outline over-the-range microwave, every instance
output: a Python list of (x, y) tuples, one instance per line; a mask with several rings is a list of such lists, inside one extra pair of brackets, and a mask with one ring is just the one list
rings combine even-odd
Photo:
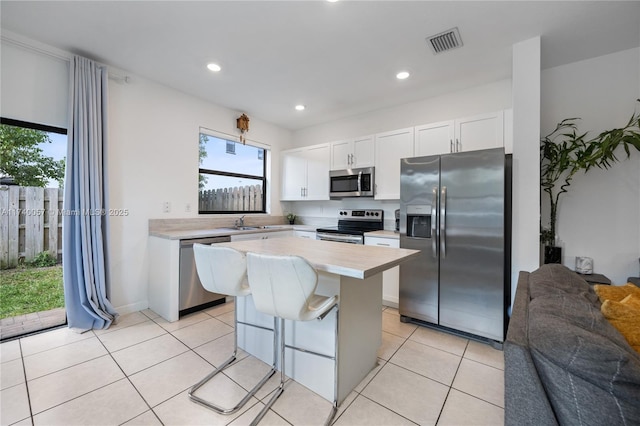
[(349, 197), (374, 197), (374, 167), (356, 168), (330, 171), (330, 199), (339, 199)]

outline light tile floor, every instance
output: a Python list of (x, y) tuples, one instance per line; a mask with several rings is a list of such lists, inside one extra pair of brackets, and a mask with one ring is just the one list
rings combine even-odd
[[(242, 425), (250, 423), (277, 384), (278, 374), (240, 412), (230, 416), (219, 415), (190, 401), (187, 395), (187, 389), (227, 358), (233, 346), (233, 304), (229, 303), (185, 317), (176, 323), (168, 323), (153, 312), (148, 310), (123, 316), (110, 329), (76, 334), (64, 328), (0, 344), (1, 372), (0, 419), (1, 425)], [(500, 425), (504, 423), (504, 354), (487, 345), (427, 328), (400, 322), (398, 310), (383, 307), (383, 333), (378, 365), (340, 406), (334, 425)], [(321, 425), (329, 413), (330, 403), (294, 381), (288, 380), (284, 393), (260, 424), (267, 425)], [(233, 405), (270, 367), (246, 353), (241, 353), (235, 364), (198, 391), (202, 397), (214, 399), (220, 404)]]

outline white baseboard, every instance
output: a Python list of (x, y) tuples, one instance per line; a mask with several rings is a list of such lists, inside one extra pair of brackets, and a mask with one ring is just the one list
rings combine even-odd
[(388, 300), (383, 299), (382, 304), (384, 306), (390, 307), (398, 309), (399, 307), (399, 302), (398, 300), (394, 301)]
[(144, 310), (149, 307), (148, 301), (144, 300), (136, 303), (115, 307), (116, 312), (121, 315), (124, 315)]

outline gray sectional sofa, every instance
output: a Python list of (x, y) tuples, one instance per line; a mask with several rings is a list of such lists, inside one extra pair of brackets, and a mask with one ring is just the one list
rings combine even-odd
[(640, 354), (630, 347), (625, 339), (600, 313), (600, 302), (592, 287), (576, 274), (562, 265), (543, 265), (535, 272), (520, 272), (518, 283), (506, 340), (504, 344), (505, 368), (505, 425), (640, 425)]

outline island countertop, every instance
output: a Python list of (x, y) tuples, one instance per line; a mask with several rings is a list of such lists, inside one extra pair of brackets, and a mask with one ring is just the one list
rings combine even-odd
[(252, 240), (216, 244), (216, 246), (227, 246), (243, 252), (251, 252), (276, 255), (296, 255), (307, 259), (316, 270), (361, 279), (367, 278), (398, 265), (403, 262), (418, 256), (420, 250), (403, 249), (375, 246), (369, 246), (337, 242), (305, 239), (291, 237), (287, 238)]

